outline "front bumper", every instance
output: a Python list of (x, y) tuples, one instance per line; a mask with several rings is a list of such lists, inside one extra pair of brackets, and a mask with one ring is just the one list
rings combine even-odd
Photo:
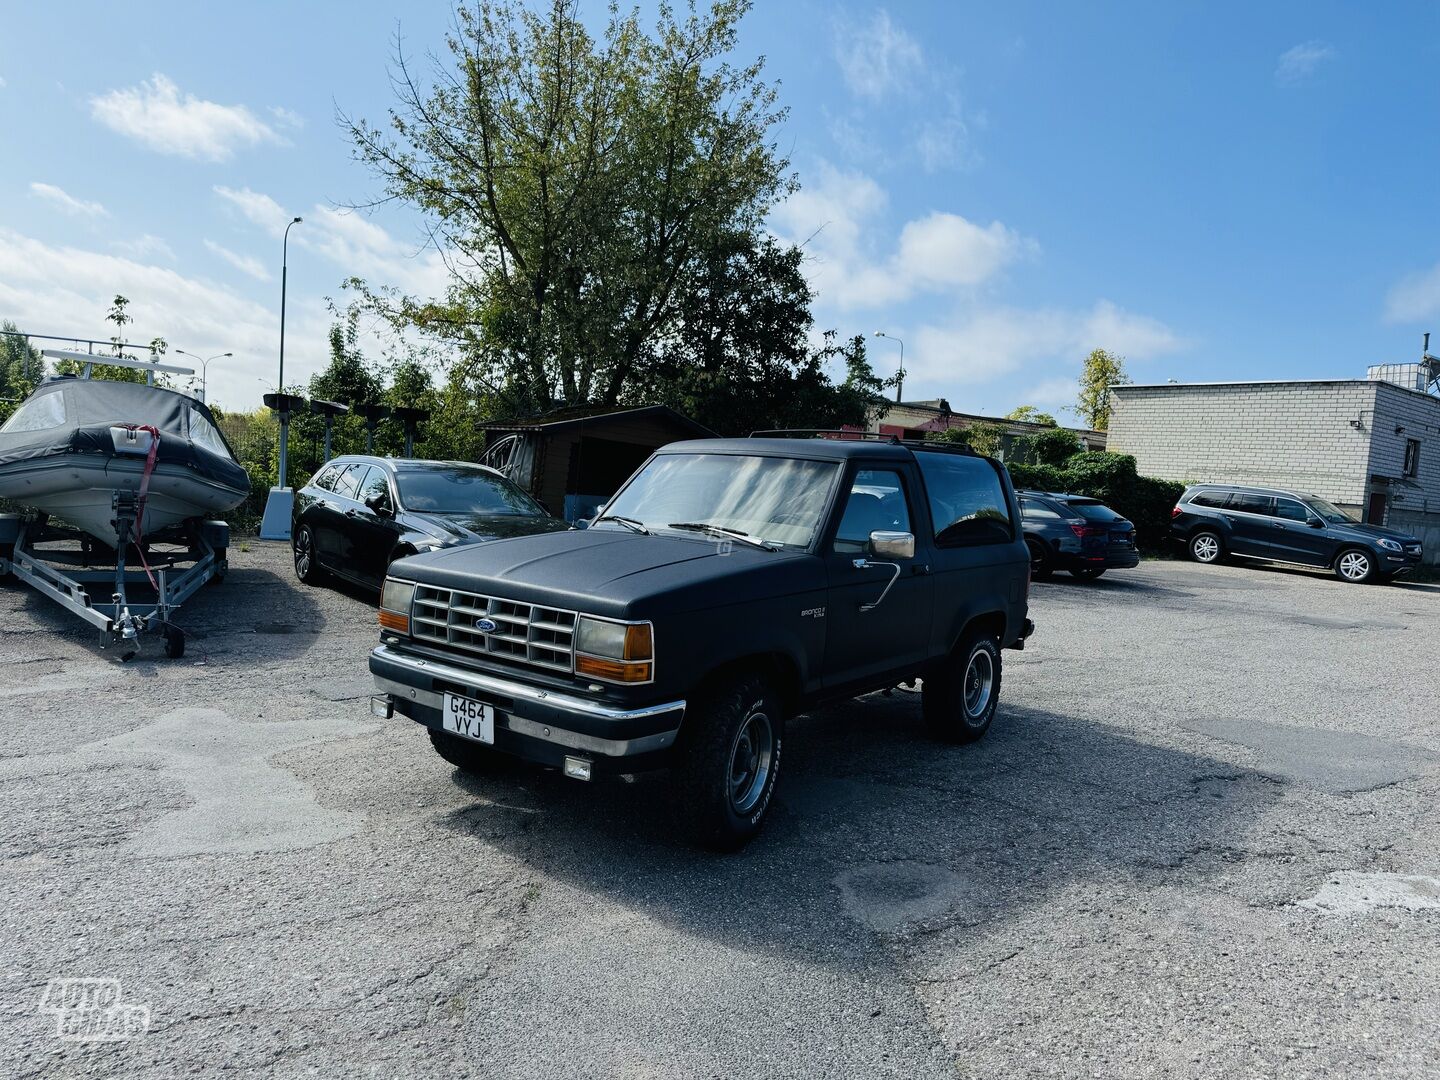
[(664, 756), (676, 741), (687, 702), (680, 700), (627, 709), (416, 655), (394, 646), (382, 645), (372, 651), (369, 664), (379, 694), (393, 710), (427, 727), (444, 730), (442, 716), (446, 691), (491, 704), (495, 710), (495, 749), (544, 764), (561, 765), (566, 757), (580, 756), (594, 762), (602, 772), (607, 764), (618, 766), (614, 771), (632, 771)]

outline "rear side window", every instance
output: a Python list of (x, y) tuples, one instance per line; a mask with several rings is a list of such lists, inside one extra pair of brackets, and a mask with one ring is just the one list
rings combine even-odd
[(1204, 491), (1196, 494), (1188, 501), (1193, 505), (1212, 508), (1224, 508), (1228, 495), (1224, 492)]
[(922, 451), (915, 455), (925, 481), (935, 532), (935, 542), (941, 547), (1009, 542), (1014, 535), (1004, 488), (995, 467), (985, 458)]
[(1088, 520), (1104, 523), (1119, 519), (1121, 516), (1099, 502), (1070, 502), (1066, 504), (1078, 515)]
[(1273, 497), (1244, 493), (1232, 493), (1225, 508), (1241, 512), (1270, 516), (1274, 515), (1274, 501)]

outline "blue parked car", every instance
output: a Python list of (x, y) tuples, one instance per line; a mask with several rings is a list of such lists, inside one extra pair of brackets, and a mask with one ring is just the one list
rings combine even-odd
[(1131, 568), (1140, 563), (1133, 524), (1098, 500), (1085, 496), (1035, 491), (1018, 491), (1017, 495), (1021, 512), (1024, 537), (1031, 554), (1031, 576), (1033, 580), (1045, 580), (1058, 570), (1066, 570), (1074, 577), (1084, 580), (1094, 580), (1110, 569)]

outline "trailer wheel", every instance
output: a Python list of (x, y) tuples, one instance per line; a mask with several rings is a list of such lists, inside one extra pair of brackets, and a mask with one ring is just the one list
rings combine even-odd
[(5, 562), (5, 568), (0, 571), (0, 582), (9, 582), (14, 580), (14, 575), (9, 568), (14, 556), (14, 544), (0, 545), (0, 561)]
[(216, 548), (214, 552), (215, 569), (207, 584), (218, 585), (224, 580), (228, 572), (227, 548)]
[(165, 655), (171, 659), (179, 659), (183, 657), (185, 652), (185, 634), (180, 628), (171, 624), (166, 624), (163, 629)]

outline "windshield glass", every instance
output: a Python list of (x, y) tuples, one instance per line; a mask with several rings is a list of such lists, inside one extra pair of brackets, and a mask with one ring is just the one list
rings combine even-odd
[[(822, 515), (839, 468), (839, 464), (759, 456), (699, 453), (660, 455), (651, 460), (603, 512), (605, 516), (623, 517), (642, 524), (652, 532), (665, 531), (691, 536), (704, 535), (692, 529), (673, 529), (675, 525), (707, 524), (743, 533), (754, 539), (794, 548), (808, 547), (822, 523)], [(599, 521), (595, 527), (623, 529), (623, 524)]]
[(1356, 521), (1354, 519), (1323, 499), (1310, 497), (1307, 500), (1309, 506), (1320, 515), (1322, 519), (1328, 523), (1343, 523)]
[(545, 511), (537, 502), (509, 481), (481, 469), (452, 465), (398, 468), (396, 475), (400, 502), (406, 509), (423, 513), (534, 516), (545, 516)]

